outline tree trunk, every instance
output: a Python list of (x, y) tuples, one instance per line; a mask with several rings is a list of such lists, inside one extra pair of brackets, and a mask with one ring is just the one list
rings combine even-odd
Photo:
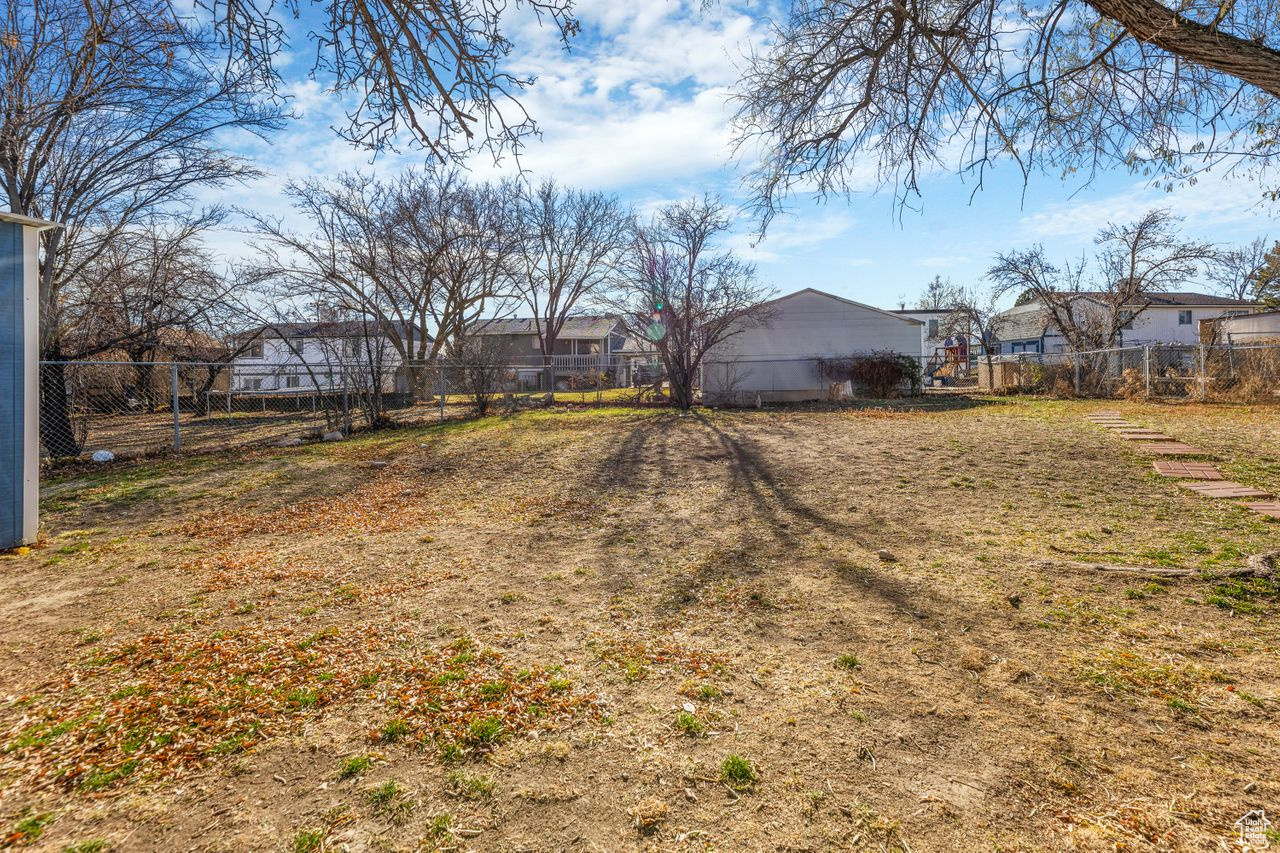
[(1254, 86), (1275, 97), (1280, 97), (1280, 52), (1257, 41), (1240, 38), (1183, 16), (1154, 0), (1085, 0), (1099, 13), (1118, 22), (1140, 41), (1151, 44), (1187, 61), (1222, 73)]
[(74, 456), (81, 452), (82, 446), (76, 435), (71, 416), (71, 398), (67, 391), (64, 363), (55, 361), (40, 367), (40, 407), (39, 424), (41, 440), (48, 455), (56, 458)]

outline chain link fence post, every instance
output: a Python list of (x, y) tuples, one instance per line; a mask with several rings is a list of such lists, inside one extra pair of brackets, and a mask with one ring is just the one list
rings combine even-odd
[(1151, 380), (1150, 345), (1143, 345), (1143, 369), (1145, 397), (1151, 398)]
[(351, 423), (349, 394), (348, 377), (346, 365), (341, 365), (340, 370), (342, 379), (343, 401), (342, 405), (343, 421), (342, 425), (344, 434), (349, 436), (351, 432)]
[(1202, 402), (1207, 399), (1208, 376), (1206, 367), (1207, 361), (1206, 345), (1202, 343), (1199, 346), (1198, 358), (1199, 364), (1199, 398)]
[(445, 421), (446, 390), (446, 386), (443, 361), (437, 362), (437, 394), (439, 417), (440, 422)]
[(1081, 380), (1082, 376), (1081, 357), (1081, 353), (1076, 352), (1074, 359), (1074, 389), (1077, 396), (1081, 396), (1081, 390), (1082, 384)]
[(171, 369), (170, 384), (174, 439), (173, 445), (175, 454), (180, 453), (181, 449), (180, 418), (180, 405), (179, 388), (178, 367), (177, 363), (171, 363)]

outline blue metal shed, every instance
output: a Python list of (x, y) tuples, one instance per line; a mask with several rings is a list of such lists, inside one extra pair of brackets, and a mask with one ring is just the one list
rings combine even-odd
[(39, 399), (38, 347), (38, 235), (41, 230), (58, 226), (54, 223), (16, 214), (0, 212), (0, 549), (34, 542), (38, 532)]

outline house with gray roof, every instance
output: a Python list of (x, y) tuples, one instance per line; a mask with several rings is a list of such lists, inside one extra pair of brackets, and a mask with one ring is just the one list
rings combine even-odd
[(236, 354), (231, 363), (231, 391), (288, 394), (336, 389), (357, 377), (380, 376), (384, 391), (406, 392), (409, 384), (404, 375), (401, 346), (411, 354), (429, 350), (433, 339), (431, 335), (408, 324), (398, 323), (388, 328), (371, 319), (292, 322), (262, 325), (233, 336), (232, 341)]
[[(1253, 313), (1262, 307), (1259, 303), (1194, 292), (1145, 293), (1140, 302), (1122, 307), (1130, 316), (1120, 333), (1115, 346), (1139, 346), (1151, 344), (1194, 345), (1199, 344), (1199, 328), (1202, 321)], [(1067, 343), (1043, 303), (1038, 298), (1001, 312), (995, 325), (1001, 354), (1038, 353), (1059, 353), (1068, 350)], [(1107, 310), (1102, 293), (1081, 291), (1070, 296), (1083, 304), (1075, 312), (1082, 316), (1091, 302), (1100, 310)]]
[(526, 391), (548, 390), (548, 380), (555, 390), (566, 390), (577, 382), (594, 381), (595, 376), (605, 374), (610, 384), (629, 386), (649, 361), (649, 348), (629, 336), (618, 317), (583, 315), (566, 319), (555, 342), (553, 353), (544, 353), (538, 323), (532, 318), (497, 318), (476, 321), (469, 326), (466, 334), (497, 339), (510, 360), (519, 390)]

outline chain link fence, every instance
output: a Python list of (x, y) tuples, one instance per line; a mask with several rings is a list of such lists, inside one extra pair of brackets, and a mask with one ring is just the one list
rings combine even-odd
[(41, 442), (46, 460), (106, 453), (122, 460), (164, 453), (221, 450), (240, 446), (297, 443), (382, 425), (427, 423), (465, 416), (480, 409), (509, 410), (551, 402), (584, 405), (643, 402), (663, 378), (653, 359), (641, 357), (571, 357), (552, 359), (510, 359), (491, 362), (442, 359), (433, 362), (372, 365), (355, 361), (287, 364), (90, 361), (46, 361), (41, 363)]
[[(47, 460), (106, 453), (125, 459), (165, 453), (223, 450), (237, 447), (305, 442), (383, 425), (433, 423), (482, 411), (509, 411), (552, 403), (577, 405), (636, 405), (662, 397), (664, 376), (653, 355), (616, 355), (462, 361), (454, 359), (376, 366), (352, 361), (271, 365), (261, 363), (76, 361), (42, 361), (40, 426), (43, 454)], [(981, 357), (945, 384), (952, 387), (976, 380), (978, 390), (1039, 392), (1061, 396), (1174, 398), (1245, 401), (1280, 401), (1280, 343), (1243, 345), (1126, 347), (1089, 352)], [(744, 405), (795, 400), (836, 400), (857, 392), (825, 374), (821, 358), (743, 357), (704, 364), (700, 385), (706, 402)], [(927, 389), (944, 383), (934, 381), (937, 365), (923, 357), (919, 376)]]
[(1150, 398), (1266, 402), (1280, 402), (1280, 342), (1239, 345), (1147, 345), (1074, 353), (1026, 353), (978, 359), (977, 372), (979, 390), (1018, 390), (1064, 396), (1115, 398)]

